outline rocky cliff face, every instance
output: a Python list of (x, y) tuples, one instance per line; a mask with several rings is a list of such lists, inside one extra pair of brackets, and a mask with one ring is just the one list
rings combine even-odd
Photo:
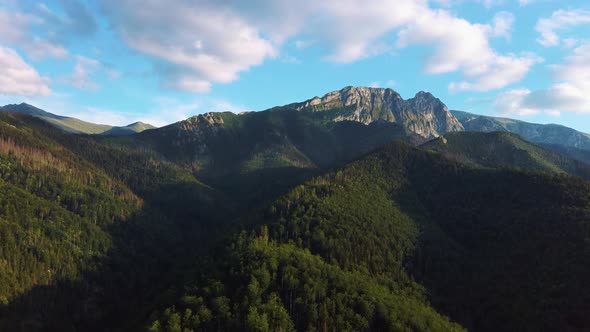
[(322, 97), (316, 97), (294, 106), (299, 110), (308, 110), (316, 112), (332, 112), (332, 121), (354, 121), (369, 124), (378, 120), (397, 123), (403, 126), (408, 133), (415, 133), (426, 138), (434, 138), (449, 132), (464, 130), (462, 124), (453, 116), (442, 102), (431, 94), (426, 92), (420, 92), (413, 98), (404, 101), (398, 93), (390, 89), (358, 87), (347, 87), (339, 91), (330, 92)]

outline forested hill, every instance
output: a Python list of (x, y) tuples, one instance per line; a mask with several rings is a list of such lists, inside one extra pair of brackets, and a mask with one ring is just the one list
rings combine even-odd
[(576, 175), (590, 180), (590, 165), (563, 154), (557, 153), (527, 141), (515, 134), (503, 131), (489, 133), (467, 132), (448, 133), (444, 136), (425, 143), (420, 148), (439, 153), (450, 159), (479, 166), (494, 168), (517, 168), (523, 170), (532, 170), (550, 173)]
[[(155, 332), (172, 326), (192, 329), (222, 327), (240, 329), (250, 326), (266, 326), (273, 330), (336, 328), (340, 330), (450, 330), (457, 328), (429, 313), (427, 303), (469, 329), (476, 331), (581, 331), (589, 329), (590, 286), (586, 281), (590, 276), (590, 183), (573, 177), (508, 170), (473, 168), (397, 142), (337, 171), (313, 179), (280, 198), (263, 212), (247, 220), (259, 231), (240, 235), (217, 260), (221, 262), (215, 279), (197, 279), (174, 305), (161, 312), (150, 325)], [(402, 297), (389, 300), (390, 292)], [(217, 311), (221, 302), (225, 310)]]
[[(250, 330), (383, 331), (584, 331), (589, 329), (590, 225), (590, 182), (583, 179), (588, 165), (551, 152), (509, 133), (449, 133), (415, 149), (425, 137), (407, 132), (407, 126), (379, 118), (370, 124), (342, 119), (334, 122), (334, 116), (390, 116), (379, 110), (380, 98), (368, 103), (362, 91), (301, 107), (292, 106), (248, 114), (208, 113), (165, 127), (126, 137), (69, 134), (41, 119), (18, 113), (0, 112), (0, 331), (95, 331), (118, 330), (184, 331)], [(432, 111), (446, 119), (445, 105), (425, 94), (409, 102), (400, 102), (393, 93), (375, 94), (400, 105), (396, 112), (408, 112), (407, 105), (435, 105)], [(350, 113), (352, 105), (360, 105), (361, 113)], [(419, 120), (405, 113), (408, 123)]]
[(100, 143), (90, 137), (69, 135), (39, 119), (17, 113), (0, 113), (0, 316), (0, 331), (32, 331), (105, 330), (140, 326), (161, 293), (187, 273), (186, 262), (193, 263), (216, 237), (216, 229), (226, 221), (224, 216), (231, 215), (233, 206), (222, 194), (198, 181), (191, 173), (171, 163), (156, 159), (148, 154)]

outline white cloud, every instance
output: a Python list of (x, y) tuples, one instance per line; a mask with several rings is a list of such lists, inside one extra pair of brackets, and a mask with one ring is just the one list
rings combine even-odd
[[(389, 51), (395, 43), (393, 34), (401, 29), (397, 45), (402, 48), (412, 44), (435, 44), (435, 52), (426, 66), (427, 73), (435, 74), (459, 71), (470, 81), (455, 83), (456, 90), (486, 90), (499, 88), (521, 79), (538, 59), (529, 55), (497, 54), (489, 44), (488, 39), (495, 37), (509, 38), (514, 20), (513, 14), (505, 12), (498, 13), (490, 24), (473, 24), (446, 11), (431, 9), (427, 0), (374, 0), (370, 1), (350, 0), (326, 0), (319, 2), (312, 0), (253, 0), (246, 3), (227, 0), (213, 1), (170, 0), (166, 2), (131, 0), (107, 0), (102, 3), (103, 11), (114, 28), (130, 48), (151, 58), (164, 86), (195, 92), (208, 92), (214, 83), (227, 83), (238, 79), (239, 74), (280, 55), (280, 48), (292, 38), (296, 48), (302, 49), (313, 44), (321, 45), (325, 52), (325, 59), (332, 62), (349, 63)], [(492, 5), (499, 1), (488, 1), (484, 4)], [(491, 74), (497, 79), (486, 79)], [(443, 60), (437, 61), (442, 54)]]
[(35, 36), (34, 38), (28, 42), (24, 44), (23, 48), (25, 52), (31, 59), (36, 61), (41, 60), (48, 57), (63, 59), (67, 57), (69, 53), (65, 48), (57, 44), (52, 43), (46, 40), (41, 39)]
[(525, 99), (531, 95), (531, 91), (527, 89), (514, 89), (507, 92), (499, 94), (496, 99), (493, 105), (494, 110), (500, 114), (525, 116), (538, 113), (539, 112), (537, 109), (528, 107), (525, 102)]
[(92, 79), (91, 77), (101, 66), (100, 62), (96, 60), (82, 56), (77, 56), (75, 65), (71, 74), (67, 76), (60, 78), (59, 81), (60, 83), (72, 86), (81, 89), (93, 90), (97, 90), (99, 87)]
[(511, 37), (512, 28), (514, 23), (514, 15), (508, 12), (503, 11), (496, 14), (493, 19), (493, 25), (492, 23), (490, 34), (495, 37), (502, 37), (506, 39), (510, 39)]
[(87, 38), (93, 35), (98, 28), (95, 20), (83, 3), (77, 0), (61, 0), (60, 3), (63, 14), (55, 14), (46, 4), (39, 3), (34, 6), (27, 6), (26, 2), (9, 1), (4, 3), (0, 2), (0, 42), (22, 49), (29, 58), (36, 61), (51, 57), (61, 59), (65, 58), (69, 55), (64, 45), (75, 38)]
[(0, 46), (0, 93), (14, 95), (49, 95), (51, 92), (47, 84), (47, 79), (40, 76), (36, 70), (24, 61), (16, 51), (10, 48)]
[(15, 12), (10, 11), (4, 8), (0, 7), (0, 41), (7, 43), (13, 43), (26, 38), (26, 30), (28, 26), (36, 20), (34, 16), (28, 15), (23, 13)]
[(562, 64), (550, 66), (552, 70), (555, 83), (547, 89), (532, 91), (525, 89), (509, 91), (498, 96), (494, 107), (497, 111), (509, 114), (514, 114), (527, 115), (542, 112), (553, 115), (563, 112), (590, 113), (590, 96), (587, 91), (590, 91), (590, 44), (583, 44), (573, 50), (572, 54), (569, 55)]
[(118, 79), (121, 73), (109, 65), (94, 59), (79, 55), (77, 54), (72, 72), (68, 75), (58, 78), (58, 83), (67, 85), (81, 89), (92, 91), (97, 91), (100, 87), (96, 82), (99, 75), (104, 74), (110, 79), (113, 80)]
[(212, 82), (228, 83), (237, 79), (238, 73), (260, 64), (266, 59), (275, 56), (278, 52), (271, 41), (262, 37), (257, 29), (235, 13), (205, 3), (199, 4), (188, 1), (175, 1), (175, 3), (151, 1), (137, 1), (133, 0), (119, 1), (110, 0), (103, 3), (105, 10), (115, 29), (130, 48), (155, 59), (158, 71), (163, 75), (163, 85), (183, 90), (198, 92), (207, 92)]
[(441, 10), (426, 12), (417, 20), (403, 29), (399, 32), (398, 47), (403, 48), (413, 44), (433, 45), (434, 53), (426, 61), (426, 72), (430, 74), (440, 74), (461, 71), (466, 80), (459, 82), (452, 82), (449, 86), (450, 92), (467, 91), (486, 91), (501, 88), (520, 80), (525, 76), (533, 65), (541, 61), (539, 57), (529, 54), (516, 55), (512, 54), (498, 54), (489, 44), (490, 36), (506, 35), (508, 27), (511, 26), (511, 15), (507, 13), (497, 15), (493, 25), (472, 24), (466, 20), (453, 16), (449, 12)]
[(535, 29), (542, 35), (536, 40), (542, 45), (546, 47), (557, 46), (560, 44), (560, 37), (557, 33), (558, 30), (565, 30), (580, 25), (590, 23), (590, 11), (578, 9), (569, 11), (563, 10), (558, 10), (552, 13), (551, 18), (542, 18), (538, 20)]

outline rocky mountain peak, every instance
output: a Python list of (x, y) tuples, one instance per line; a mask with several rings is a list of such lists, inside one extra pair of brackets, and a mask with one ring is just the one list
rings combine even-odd
[(297, 110), (306, 110), (315, 112), (331, 110), (337, 110), (332, 121), (354, 121), (369, 124), (380, 120), (383, 121), (399, 123), (409, 132), (416, 133), (428, 139), (442, 135), (450, 131), (462, 131), (464, 126), (450, 113), (444, 103), (430, 93), (423, 91), (418, 92), (415, 97), (405, 101), (395, 90), (384, 88), (354, 87), (349, 86), (337, 91), (330, 92), (321, 97), (316, 97), (296, 105)]

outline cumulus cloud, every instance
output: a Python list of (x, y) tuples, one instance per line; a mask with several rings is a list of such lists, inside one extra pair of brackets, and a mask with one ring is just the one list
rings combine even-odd
[(0, 46), (0, 94), (21, 95), (49, 95), (51, 92), (47, 84), (47, 79), (40, 76), (36, 70), (24, 61), (18, 53), (13, 49)]
[(558, 46), (560, 43), (560, 37), (557, 32), (560, 30), (565, 30), (580, 25), (590, 23), (590, 11), (578, 9), (579, 10), (558, 10), (552, 13), (551, 17), (539, 19), (534, 29), (542, 35), (537, 40), (540, 44), (546, 47)]
[(494, 106), (496, 111), (508, 114), (528, 115), (543, 112), (553, 115), (563, 112), (590, 113), (590, 96), (587, 91), (590, 91), (590, 44), (584, 44), (574, 49), (572, 53), (568, 56), (562, 64), (550, 66), (555, 82), (553, 85), (546, 89), (531, 91), (527, 89), (521, 89), (509, 91), (498, 96)]
[(430, 74), (440, 74), (461, 71), (466, 80), (459, 82), (452, 82), (449, 86), (450, 92), (467, 91), (486, 91), (501, 88), (520, 80), (525, 76), (533, 65), (541, 61), (540, 57), (530, 54), (499, 54), (489, 44), (489, 37), (506, 34), (512, 18), (510, 14), (504, 13), (497, 15), (492, 25), (473, 24), (463, 19), (454, 16), (447, 11), (435, 10), (426, 13), (399, 32), (398, 47), (403, 48), (413, 44), (433, 45), (435, 51), (426, 61), (426, 72)]
[[(325, 52), (325, 59), (333, 62), (348, 63), (389, 51), (395, 46), (394, 33), (401, 30), (397, 46), (401, 48), (414, 44), (435, 44), (435, 53), (426, 66), (426, 72), (433, 74), (461, 71), (469, 81), (455, 83), (450, 87), (454, 90), (486, 90), (500, 88), (522, 78), (539, 59), (528, 55), (498, 54), (490, 47), (488, 39), (495, 37), (509, 38), (514, 20), (513, 15), (504, 11), (496, 15), (491, 24), (473, 24), (446, 11), (431, 9), (427, 0), (374, 0), (370, 1), (350, 0), (327, 0), (319, 2), (311, 0), (255, 0), (244, 2), (230, 0), (210, 1), (173, 0), (165, 2), (132, 0), (108, 0), (101, 2), (103, 11), (112, 26), (128, 47), (151, 58), (164, 86), (194, 92), (208, 92), (213, 83), (227, 83), (236, 80), (240, 73), (280, 55), (282, 46), (293, 37), (295, 46), (300, 49), (312, 45), (321, 45)], [(433, 60), (442, 55), (444, 59), (439, 65)], [(486, 75), (495, 75), (491, 80)]]
[(106, 11), (115, 29), (129, 47), (156, 60), (156, 67), (163, 76), (163, 85), (189, 91), (204, 92), (209, 90), (211, 82), (227, 83), (237, 79), (237, 74), (263, 62), (267, 58), (275, 56), (278, 52), (271, 41), (262, 37), (257, 29), (238, 15), (222, 8), (186, 1), (178, 1), (174, 3), (153, 1), (110, 1), (103, 2)]

